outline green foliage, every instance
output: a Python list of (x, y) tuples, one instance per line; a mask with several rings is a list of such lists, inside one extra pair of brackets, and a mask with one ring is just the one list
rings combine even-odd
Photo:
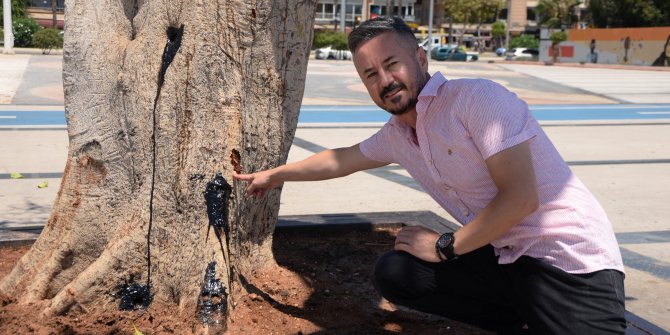
[(14, 46), (19, 47), (32, 47), (32, 38), (33, 34), (42, 28), (34, 19), (30, 18), (19, 18), (12, 21), (13, 22)]
[(53, 28), (52, 28), (38, 30), (33, 36), (32, 41), (34, 46), (38, 48), (42, 49), (43, 54), (49, 54), (51, 50), (55, 48), (59, 48), (59, 49), (63, 47), (63, 39), (60, 35), (60, 30)]
[(560, 32), (554, 32), (550, 37), (551, 40), (553, 44), (557, 44), (567, 40), (567, 33), (563, 31), (558, 31)]
[(670, 23), (670, 1), (666, 0), (591, 0), (588, 8), (587, 17), (594, 27), (600, 28), (639, 27), (668, 26)]
[(575, 13), (575, 9), (581, 2), (581, 0), (540, 0), (536, 7), (536, 11), (540, 18), (539, 19), (540, 24), (550, 28), (570, 28), (573, 24), (578, 22), (578, 19)]
[(539, 47), (539, 40), (532, 35), (525, 35), (525, 34), (520, 36), (512, 38), (509, 43), (509, 49), (522, 47), (525, 48), (538, 49)]
[(503, 37), (506, 35), (505, 24), (503, 21), (496, 21), (491, 25), (491, 29), (492, 29), (491, 33), (493, 37)]
[[(26, 17), (26, 12), (27, 0), (12, 0), (11, 5), (12, 19), (22, 18)], [(3, 1), (0, 1), (0, 25), (4, 25), (3, 5)]]
[(487, 22), (490, 18), (494, 17), (495, 13), (500, 9), (500, 0), (443, 0), (443, 2), (445, 17), (451, 17), (455, 23), (478, 23)]
[(320, 48), (330, 46), (336, 50), (348, 50), (347, 36), (345, 33), (332, 31), (328, 30), (323, 30), (325, 31), (315, 32), (313, 41), (312, 48)]

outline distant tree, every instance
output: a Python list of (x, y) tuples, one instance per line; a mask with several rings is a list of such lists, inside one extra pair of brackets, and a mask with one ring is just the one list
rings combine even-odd
[(52, 16), (52, 28), (57, 28), (57, 0), (51, 0)]
[(554, 32), (550, 37), (551, 42), (552, 40), (553, 60), (555, 64), (558, 60), (559, 55), (560, 57), (560, 51), (559, 44), (562, 42), (567, 40), (567, 33), (563, 31), (557, 31), (559, 32)]
[[(469, 25), (475, 23), (479, 24), (477, 30), (479, 31), (482, 23), (487, 21), (493, 19), (496, 13), (499, 9), (500, 3), (498, 0), (443, 0), (445, 17), (450, 17), (454, 20), (452, 21)], [(464, 31), (462, 31), (461, 38), (463, 37)]]
[(502, 39), (506, 34), (506, 27), (504, 22), (502, 21), (497, 21), (493, 23), (491, 27), (492, 31), (491, 30), (492, 37), (496, 39), (498, 43), (497, 44), (498, 46), (502, 45)]
[(594, 27), (603, 28), (609, 27), (613, 28), (620, 27), (639, 27), (666, 26), (670, 24), (670, 1), (666, 0), (590, 0), (587, 16)]
[[(26, 0), (11, 0), (11, 9), (12, 19), (23, 18), (26, 16)], [(3, 5), (3, 1), (0, 1), (0, 25), (4, 25)]]
[(512, 38), (509, 43), (509, 49), (521, 47), (525, 48), (538, 49), (539, 45), (539, 41), (536, 37), (532, 35), (527, 35), (525, 34), (520, 36)]
[(550, 28), (568, 28), (578, 21), (578, 18), (575, 12), (576, 7), (580, 5), (581, 0), (540, 0), (536, 8), (536, 12), (539, 17), (539, 23), (544, 26)]

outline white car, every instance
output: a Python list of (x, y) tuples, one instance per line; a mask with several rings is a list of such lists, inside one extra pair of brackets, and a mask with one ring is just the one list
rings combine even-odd
[(315, 54), (315, 59), (325, 59), (348, 60), (352, 60), (352, 55), (349, 50), (336, 50), (329, 46), (322, 48), (316, 49)]
[(537, 49), (521, 48), (513, 48), (507, 52), (505, 60), (512, 60), (537, 61), (539, 57), (539, 53)]

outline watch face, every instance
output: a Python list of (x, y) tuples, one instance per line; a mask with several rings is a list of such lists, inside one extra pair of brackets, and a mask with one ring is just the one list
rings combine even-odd
[(445, 234), (441, 236), (438, 241), (438, 247), (442, 249), (442, 248), (446, 248), (450, 243), (453, 238), (453, 236), (448, 234)]

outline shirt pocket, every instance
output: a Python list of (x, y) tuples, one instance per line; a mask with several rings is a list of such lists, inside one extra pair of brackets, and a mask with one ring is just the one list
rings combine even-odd
[(444, 142), (443, 144), (435, 146), (431, 151), (433, 157), (436, 163), (435, 166), (439, 173), (439, 180), (436, 180), (446, 188), (454, 188), (461, 191), (467, 192), (471, 192), (490, 188), (492, 183), (486, 164), (481, 155), (473, 144), (467, 145), (453, 145), (448, 142)]

